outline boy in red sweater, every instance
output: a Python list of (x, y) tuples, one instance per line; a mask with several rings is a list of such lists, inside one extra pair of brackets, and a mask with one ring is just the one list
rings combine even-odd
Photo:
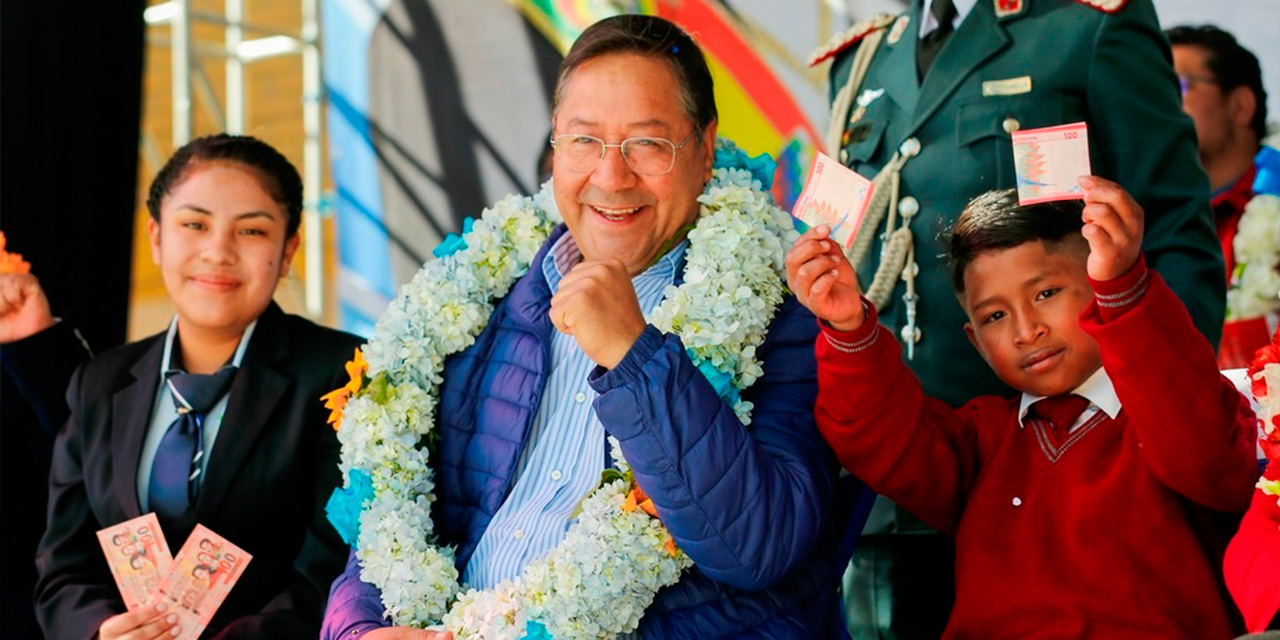
[(1118, 185), (1096, 177), (1081, 178), (1085, 201), (1019, 206), (1014, 190), (992, 191), (972, 201), (955, 224), (950, 243), (953, 285), (970, 321), (963, 328), (986, 361), (1021, 396), (976, 398), (957, 410), (923, 394), (919, 383), (901, 361), (898, 341), (878, 324), (874, 308), (863, 298), (850, 265), (821, 226), (801, 236), (787, 257), (788, 283), (799, 299), (823, 321), (816, 347), (819, 369), (818, 425), (848, 470), (913, 514), (957, 539), (957, 596), (945, 638), (1073, 638), (1092, 636), (1228, 638), (1234, 635), (1219, 571), (1224, 543), (1212, 523), (1214, 512), (1243, 512), (1257, 476), (1252, 415), (1243, 397), (1219, 374), (1211, 345), (1195, 330), (1186, 309), (1140, 255), (1144, 212)]

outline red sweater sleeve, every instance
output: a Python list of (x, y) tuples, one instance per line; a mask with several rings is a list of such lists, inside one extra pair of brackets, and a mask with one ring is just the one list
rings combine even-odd
[(824, 325), (815, 345), (818, 367), (819, 391), (815, 409), (817, 424), (844, 467), (878, 493), (888, 496), (915, 516), (954, 537), (967, 494), (976, 476), (978, 453), (972, 422), (977, 412), (972, 402), (957, 412), (941, 401), (925, 396), (918, 380), (901, 361), (899, 346), (892, 333), (880, 326), (872, 305), (867, 304), (868, 315), (860, 329), (843, 333)]
[[(1265, 494), (1260, 488), (1254, 492), (1252, 505), (1227, 549), (1224, 561), (1224, 574), (1227, 586), (1234, 601), (1244, 615), (1247, 629), (1251, 632), (1262, 631), (1280, 610), (1280, 507), (1277, 496)], [(1264, 477), (1271, 480), (1280, 480), (1280, 464), (1272, 462)]]
[(1257, 472), (1254, 454), (1255, 422), (1247, 403), (1230, 382), (1220, 375), (1211, 345), (1196, 329), (1184, 306), (1156, 272), (1148, 271), (1140, 261), (1130, 273), (1107, 283), (1092, 282), (1098, 296), (1081, 316), (1082, 327), (1099, 343), (1102, 361), (1139, 439), (1144, 461), (1165, 486), (1198, 504), (1220, 511), (1240, 512), (1246, 509)]

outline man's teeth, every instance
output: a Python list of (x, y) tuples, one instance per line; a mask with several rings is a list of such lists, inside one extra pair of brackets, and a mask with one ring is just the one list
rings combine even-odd
[(602, 215), (608, 219), (613, 220), (621, 220), (638, 211), (640, 207), (620, 209), (610, 209), (596, 206), (595, 209)]

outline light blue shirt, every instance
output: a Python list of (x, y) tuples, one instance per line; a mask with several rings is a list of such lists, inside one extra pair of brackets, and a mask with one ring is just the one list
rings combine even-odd
[[(175, 316), (167, 330), (159, 374), (159, 386), (151, 414), (151, 420), (144, 441), (137, 472), (137, 483), (139, 502), (143, 514), (149, 512), (149, 492), (150, 478), (156, 454), (165, 433), (178, 416), (171, 393), (165, 383), (165, 371), (169, 369), (177, 331), (177, 317)], [(201, 470), (200, 479), (204, 478), (212, 449), (217, 437), (228, 402), (229, 390), (207, 414), (202, 425), (202, 443), (203, 455), (200, 462)], [(232, 359), (232, 365), (239, 367), (256, 325), (256, 319), (245, 329)]]
[[(574, 338), (554, 330), (546, 386), (520, 461), (513, 489), (486, 529), (463, 573), (463, 582), (473, 588), (491, 588), (502, 580), (516, 577), (527, 563), (542, 556), (563, 539), (575, 507), (597, 485), (605, 465), (606, 432), (591, 406), (597, 394), (588, 386), (588, 376), (595, 365), (578, 346)], [(685, 240), (632, 280), (641, 310), (651, 310), (661, 303), (666, 286), (673, 284), (687, 244)], [(547, 252), (541, 267), (554, 295), (563, 276), (581, 260), (581, 253), (568, 232)]]

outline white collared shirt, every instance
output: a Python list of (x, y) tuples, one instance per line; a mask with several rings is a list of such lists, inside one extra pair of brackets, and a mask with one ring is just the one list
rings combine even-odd
[[(150, 478), (156, 454), (165, 433), (178, 416), (173, 399), (165, 380), (165, 372), (170, 368), (172, 352), (177, 334), (177, 315), (170, 322), (166, 336), (159, 373), (159, 386), (151, 413), (151, 418), (144, 441), (137, 471), (137, 486), (141, 513), (149, 512), (149, 490)], [(228, 402), (229, 390), (208, 413), (202, 424), (202, 448), (204, 453), (200, 462), (202, 479), (209, 462), (211, 451), (216, 440)], [(239, 367), (257, 323), (256, 319), (245, 328), (231, 362), (234, 366)]]
[[(1098, 411), (1102, 411), (1113, 420), (1117, 417), (1122, 407), (1111, 380), (1103, 368), (1099, 367), (1094, 373), (1075, 389), (1071, 393), (1082, 396), (1090, 401), (1090, 405), (1086, 409), (1067, 431), (1069, 433), (1082, 425)], [(1025, 419), (1032, 404), (1046, 397), (1023, 392), (1021, 399), (1018, 416), (1020, 426), (1025, 427)]]
[[(921, 39), (929, 33), (938, 28), (939, 24), (931, 10), (933, 0), (924, 0), (921, 16), (921, 23), (919, 31), (919, 36)], [(968, 14), (969, 14), (976, 4), (977, 0), (953, 0), (953, 4), (957, 12), (952, 24), (953, 28), (958, 28)]]

